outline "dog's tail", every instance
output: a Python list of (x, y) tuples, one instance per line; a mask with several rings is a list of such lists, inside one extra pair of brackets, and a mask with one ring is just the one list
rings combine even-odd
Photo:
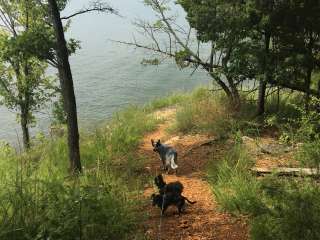
[(182, 196), (187, 202), (191, 204), (195, 204), (197, 202), (195, 201), (191, 201), (186, 197)]
[(173, 168), (173, 170), (178, 168), (178, 166), (175, 161), (176, 157), (175, 155), (171, 155), (170, 160), (170, 166), (172, 170)]

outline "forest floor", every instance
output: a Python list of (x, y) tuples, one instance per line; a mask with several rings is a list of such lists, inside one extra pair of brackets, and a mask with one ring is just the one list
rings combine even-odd
[[(232, 146), (231, 142), (225, 142), (213, 141), (213, 144), (205, 144), (215, 139), (215, 136), (211, 136), (198, 134), (190, 135), (179, 135), (173, 134), (168, 131), (172, 127), (175, 121), (176, 108), (168, 108), (154, 113), (156, 117), (162, 120), (156, 131), (146, 134), (138, 152), (147, 159), (145, 168), (153, 178), (162, 172), (166, 182), (180, 181), (184, 186), (183, 195), (192, 201), (198, 201), (193, 205), (188, 204), (186, 211), (180, 217), (175, 207), (168, 208), (161, 220), (160, 213), (160, 209), (152, 206), (150, 196), (158, 191), (154, 185), (145, 184), (144, 195), (147, 203), (145, 207), (148, 216), (144, 226), (144, 232), (147, 239), (194, 240), (243, 240), (249, 239), (249, 228), (247, 219), (244, 217), (236, 217), (220, 211), (212, 190), (212, 188), (206, 180), (206, 169), (210, 161), (219, 161)], [(293, 160), (293, 156), (298, 148), (298, 146), (289, 147), (279, 143), (278, 138), (273, 131), (265, 131), (259, 138), (255, 139), (245, 136), (242, 137), (243, 145), (255, 162), (255, 167), (274, 168), (288, 166), (297, 166), (297, 162)], [(178, 174), (164, 174), (160, 169), (160, 163), (159, 156), (152, 150), (151, 139), (161, 139), (161, 141), (175, 148), (178, 152)]]
[(144, 229), (147, 239), (165, 239), (176, 240), (180, 239), (189, 240), (203, 240), (214, 239), (243, 240), (248, 239), (248, 227), (245, 218), (237, 218), (225, 213), (220, 212), (216, 203), (210, 186), (205, 179), (206, 175), (205, 168), (209, 160), (218, 159), (227, 150), (225, 146), (221, 144), (206, 145), (205, 143), (214, 138), (214, 136), (198, 135), (172, 135), (167, 131), (174, 122), (176, 112), (174, 108), (169, 108), (155, 113), (157, 117), (162, 119), (163, 123), (158, 126), (157, 130), (145, 136), (142, 144), (140, 148), (140, 154), (147, 158), (146, 168), (152, 176), (156, 176), (161, 173), (160, 168), (160, 161), (158, 155), (152, 151), (151, 139), (159, 139), (177, 149), (179, 170), (177, 176), (173, 173), (163, 175), (166, 182), (179, 181), (184, 185), (183, 195), (192, 201), (198, 201), (193, 205), (188, 204), (186, 211), (179, 217), (176, 207), (172, 207), (167, 210), (161, 220), (161, 229), (159, 228), (160, 220), (160, 209), (152, 206), (150, 198), (151, 194), (158, 191), (154, 186), (145, 186), (144, 197), (149, 200), (146, 206), (148, 217), (144, 225)]

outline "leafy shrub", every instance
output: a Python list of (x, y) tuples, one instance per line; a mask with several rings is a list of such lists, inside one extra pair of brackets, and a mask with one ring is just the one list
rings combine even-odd
[(53, 124), (55, 125), (66, 124), (67, 122), (67, 118), (66, 114), (64, 110), (63, 103), (63, 99), (60, 95), (57, 101), (53, 103), (52, 111), (53, 119)]
[(297, 158), (302, 164), (303, 165), (309, 167), (318, 169), (318, 173), (320, 169), (320, 139), (316, 139), (315, 141), (309, 142), (304, 143), (298, 153)]
[(317, 109), (319, 105), (319, 101), (313, 97), (310, 103), (310, 109), (307, 111), (298, 103), (292, 100), (292, 103), (287, 103), (287, 108), (292, 109), (286, 113), (283, 113), (275, 115), (277, 118), (277, 126), (282, 132), (281, 136), (281, 140), (287, 142), (305, 142), (312, 141), (319, 137), (320, 131), (320, 116)]

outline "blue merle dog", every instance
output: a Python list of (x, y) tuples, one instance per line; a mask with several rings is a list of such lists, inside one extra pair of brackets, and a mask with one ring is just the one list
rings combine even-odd
[(156, 143), (152, 138), (151, 141), (153, 147), (153, 151), (158, 153), (160, 157), (160, 159), (162, 163), (162, 169), (166, 170), (168, 174), (169, 170), (169, 167), (174, 170), (175, 170), (175, 173), (177, 173), (177, 167), (178, 169), (177, 161), (177, 157), (178, 155), (176, 150), (170, 146), (163, 144), (160, 142), (160, 138)]

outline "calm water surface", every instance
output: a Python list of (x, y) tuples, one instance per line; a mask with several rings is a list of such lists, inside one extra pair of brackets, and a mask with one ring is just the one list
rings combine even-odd
[[(108, 39), (113, 39), (129, 41), (137, 34), (131, 23), (134, 19), (140, 18), (149, 19), (153, 18), (152, 12), (142, 4), (141, 0), (109, 0), (113, 7), (117, 8), (123, 17), (119, 17), (106, 14), (90, 14), (77, 17), (72, 20), (72, 24), (67, 36), (80, 40), (82, 48), (70, 59), (74, 80), (80, 126), (83, 129), (90, 129), (110, 117), (112, 113), (130, 104), (141, 104), (147, 102), (156, 97), (161, 97), (178, 90), (189, 90), (199, 85), (209, 84), (210, 80), (206, 73), (198, 72), (190, 77), (191, 70), (180, 71), (171, 60), (159, 66), (143, 66), (139, 63), (147, 53), (143, 51), (110, 42)], [(17, 143), (17, 135), (20, 135), (20, 128), (16, 121), (15, 114), (0, 106), (0, 139), (13, 143)], [(50, 105), (37, 114), (37, 126), (32, 129), (32, 135), (39, 131), (46, 132), (51, 120)], [(62, 15), (67, 15), (78, 9), (82, 8), (89, 1), (83, 0), (72, 0)], [(183, 16), (184, 12), (180, 9), (174, 10)]]

